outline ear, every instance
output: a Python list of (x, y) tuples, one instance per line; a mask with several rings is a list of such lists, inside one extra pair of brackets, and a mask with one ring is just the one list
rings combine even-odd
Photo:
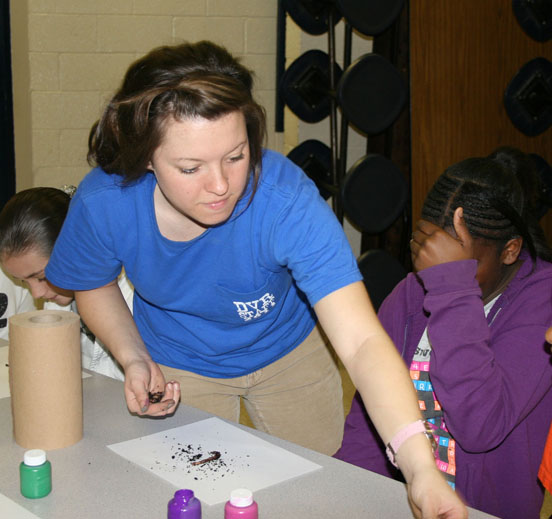
[(551, 327), (547, 329), (545, 336), (548, 343), (552, 344), (552, 327)]
[(454, 212), (453, 217), (453, 226), (457, 237), (462, 244), (468, 244), (471, 240), (471, 236), (465, 222), (463, 215), (463, 207), (457, 207)]
[(507, 265), (511, 265), (516, 262), (521, 252), (523, 241), (524, 240), (520, 237), (509, 239), (505, 245), (502, 251), (500, 259), (503, 264)]

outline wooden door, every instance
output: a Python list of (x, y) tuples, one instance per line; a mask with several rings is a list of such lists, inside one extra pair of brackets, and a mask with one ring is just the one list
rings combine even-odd
[[(419, 218), (424, 197), (437, 177), (450, 164), (471, 156), (484, 156), (500, 145), (513, 145), (528, 153), (536, 153), (552, 164), (552, 127), (537, 137), (528, 137), (514, 127), (504, 108), (503, 98), (506, 87), (517, 72), (526, 62), (541, 56), (552, 61), (552, 41), (541, 43), (534, 40), (524, 32), (513, 14), (511, 0), (411, 0), (410, 5), (410, 69), (411, 91), (411, 174), (413, 223)], [(552, 209), (541, 221), (548, 239), (552, 244)]]

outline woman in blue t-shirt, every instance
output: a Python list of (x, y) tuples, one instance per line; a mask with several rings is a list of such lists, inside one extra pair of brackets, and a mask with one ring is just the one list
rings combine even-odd
[[(125, 371), (125, 397), (131, 413), (160, 416), (173, 412), (179, 400), (236, 421), (241, 397), (256, 428), (332, 455), (339, 446), (343, 427), (340, 379), (317, 322), (348, 370), (385, 442), (390, 442), (408, 484), (415, 509), (423, 509), (425, 517), (465, 517), (465, 508), (437, 472), (424, 430), (407, 370), (375, 315), (341, 226), (306, 175), (282, 155), (264, 150), (265, 118), (263, 109), (252, 99), (252, 74), (223, 48), (208, 42), (157, 48), (130, 66), (119, 89), (90, 133), (89, 160), (96, 166), (80, 184), (46, 270), (46, 277), (55, 285), (74, 290), (81, 315), (94, 334), (106, 344)], [(122, 266), (135, 287), (134, 318), (126, 307), (115, 279)]]

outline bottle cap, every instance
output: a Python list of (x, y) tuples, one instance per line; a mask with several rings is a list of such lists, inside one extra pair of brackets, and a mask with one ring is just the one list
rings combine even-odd
[(240, 507), (245, 507), (250, 506), (253, 502), (253, 494), (249, 489), (245, 489), (236, 489), (231, 492), (230, 498), (230, 502), (233, 506)]
[(38, 466), (44, 464), (46, 461), (46, 452), (41, 449), (30, 449), (32, 450), (25, 451), (23, 460), (25, 465), (32, 466)]
[(183, 501), (185, 503), (183, 504), (188, 504), (190, 500), (194, 498), (194, 493), (192, 490), (188, 489), (182, 489), (175, 492), (174, 497), (179, 499)]

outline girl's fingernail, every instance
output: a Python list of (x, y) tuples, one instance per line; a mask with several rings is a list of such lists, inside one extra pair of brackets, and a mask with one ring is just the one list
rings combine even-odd
[(147, 405), (144, 405), (141, 410), (142, 413), (143, 411), (143, 413), (147, 411), (148, 407)]
[(174, 402), (170, 402), (167, 406), (166, 408), (167, 410), (173, 407), (174, 406)]

